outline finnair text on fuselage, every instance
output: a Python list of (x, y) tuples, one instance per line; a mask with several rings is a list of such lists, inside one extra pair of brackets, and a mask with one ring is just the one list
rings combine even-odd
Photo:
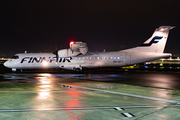
[(44, 57), (38, 57), (40, 58), (34, 57), (24, 57), (21, 61), (20, 63), (42, 63), (44, 61), (51, 63), (54, 61), (55, 63), (56, 61), (60, 63), (63, 62), (67, 62), (65, 61), (69, 62), (71, 62), (69, 61), (73, 58), (63, 58), (49, 57), (48, 59)]

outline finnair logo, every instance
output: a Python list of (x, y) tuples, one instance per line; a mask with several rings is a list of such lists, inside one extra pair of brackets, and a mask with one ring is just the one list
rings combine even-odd
[(58, 59), (55, 57), (51, 57), (53, 58), (49, 57), (47, 60), (45, 57), (38, 57), (40, 58), (32, 57), (24, 57), (21, 61), (20, 63), (25, 63), (23, 62), (30, 63), (35, 63), (33, 62), (38, 63), (43, 63), (41, 62), (46, 61), (50, 63), (54, 61), (55, 62), (56, 61), (60, 63), (62, 62), (63, 63), (67, 61), (68, 62), (72, 62), (69, 60), (73, 59), (71, 57), (69, 58), (58, 58)]
[[(160, 40), (164, 37), (160, 36), (156, 36), (148, 43), (144, 43), (141, 45), (139, 46), (150, 46), (155, 43), (158, 43), (159, 41)], [(157, 41), (156, 42), (156, 40), (157, 40)]]

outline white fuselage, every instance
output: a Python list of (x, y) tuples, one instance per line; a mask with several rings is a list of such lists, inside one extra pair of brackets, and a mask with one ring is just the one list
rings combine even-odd
[(60, 68), (72, 70), (78, 68), (82, 69), (83, 68), (88, 68), (107, 67), (119, 67), (148, 61), (164, 57), (168, 57), (172, 54), (164, 53), (142, 52), (123, 52), (119, 51), (117, 52), (107, 52), (91, 53), (87, 55), (81, 55), (73, 57), (59, 58), (57, 59), (55, 55), (51, 53), (23, 53), (17, 54), (15, 55), (19, 57), (16, 59), (11, 59), (4, 63), (6, 64), (3, 64), (7, 67), (14, 69), (34, 69), (53, 68)]

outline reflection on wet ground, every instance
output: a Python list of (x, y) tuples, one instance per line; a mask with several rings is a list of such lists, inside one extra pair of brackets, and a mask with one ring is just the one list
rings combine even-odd
[[(25, 83), (28, 81), (24, 81), (24, 80), (32, 80), (28, 82), (49, 82), (50, 81), (43, 81), (43, 77), (44, 78), (52, 77), (51, 78), (51, 81), (58, 83), (56, 82), (59, 82), (55, 80), (53, 81), (52, 79), (55, 78), (63, 78), (67, 79), (72, 78), (83, 80), (89, 80), (103, 82), (109, 82), (107, 83), (113, 82), (129, 84), (136, 85), (144, 86), (155, 87), (171, 89), (179, 89), (180, 91), (180, 74), (177, 72), (172, 73), (164, 72), (123, 72), (120, 74), (22, 74), (18, 73), (18, 75), (15, 73), (9, 73), (1, 75), (0, 76), (1, 81), (11, 80), (13, 81), (20, 80), (19, 83)], [(41, 81), (36, 81), (39, 79), (41, 79)], [(91, 85), (89, 84), (91, 87), (92, 85), (91, 83)], [(20, 81), (21, 80), (23, 80), (23, 81)], [(108, 86), (111, 87), (113, 86)]]
[(180, 90), (180, 76), (179, 72), (170, 73), (166, 72), (123, 72), (125, 73), (117, 74), (95, 74), (83, 76), (79, 77), (79, 79), (84, 79), (97, 81), (110, 82), (122, 83), (134, 85), (146, 86), (153, 87), (163, 88), (170, 89), (176, 89)]
[[(89, 75), (81, 74), (52, 74), (44, 73), (38, 74), (12, 73), (0, 74), (0, 113), (1, 119), (12, 119), (17, 118), (18, 120), (23, 119), (62, 119), (67, 120), (71, 119), (73, 120), (84, 119), (88, 120), (99, 119), (107, 120), (112, 119), (127, 119), (127, 117), (134, 117), (134, 119), (176, 119), (180, 118), (180, 115), (173, 116), (179, 113), (180, 101), (180, 90), (170, 90), (173, 89), (179, 89), (178, 83), (179, 81), (179, 74), (173, 73), (135, 73), (125, 72), (120, 74), (87, 74)], [(150, 86), (148, 87), (142, 87), (144, 86)], [(171, 89), (164, 89), (169, 88)]]

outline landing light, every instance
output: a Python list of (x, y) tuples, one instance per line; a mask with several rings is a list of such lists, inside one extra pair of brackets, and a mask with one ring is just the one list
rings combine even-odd
[(45, 67), (48, 63), (47, 61), (46, 61), (44, 61), (42, 62)]

